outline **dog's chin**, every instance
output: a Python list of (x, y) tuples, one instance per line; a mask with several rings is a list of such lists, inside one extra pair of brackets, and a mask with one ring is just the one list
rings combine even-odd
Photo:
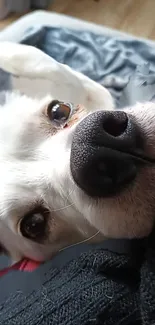
[(155, 202), (153, 193), (155, 193), (155, 167), (151, 165), (143, 165), (138, 168), (136, 174), (123, 184), (125, 185), (114, 189), (112, 187), (111, 191), (104, 189), (100, 195), (91, 195), (91, 190), (85, 191), (85, 188), (79, 186), (79, 184), (72, 179), (75, 188), (73, 200), (78, 209), (85, 218), (98, 230), (102, 233), (105, 238), (126, 238), (130, 239), (137, 238), (142, 238), (147, 236), (151, 233), (154, 223)]
[(148, 236), (151, 232), (153, 227), (154, 221), (154, 214), (155, 204), (149, 201), (147, 207), (144, 202), (145, 198), (145, 193), (143, 198), (140, 196), (135, 197), (135, 192), (139, 190), (137, 184), (133, 182), (130, 186), (126, 188), (114, 196), (110, 196), (105, 198), (96, 198), (88, 196), (84, 191), (78, 188), (74, 195), (76, 195), (75, 201), (78, 209), (81, 213), (85, 219), (87, 219), (90, 224), (106, 238), (125, 238), (129, 239), (138, 238), (142, 238)]

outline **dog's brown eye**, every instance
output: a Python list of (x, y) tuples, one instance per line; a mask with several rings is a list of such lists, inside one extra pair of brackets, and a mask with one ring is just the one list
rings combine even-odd
[(60, 102), (56, 100), (54, 100), (49, 104), (47, 109), (47, 113), (51, 121), (55, 122), (58, 126), (60, 125), (64, 125), (66, 123), (70, 116), (72, 109), (72, 105), (69, 103)]
[(29, 239), (37, 241), (41, 240), (45, 237), (47, 226), (47, 211), (40, 211), (38, 210), (23, 217), (23, 218), (20, 223), (20, 233), (25, 237)]

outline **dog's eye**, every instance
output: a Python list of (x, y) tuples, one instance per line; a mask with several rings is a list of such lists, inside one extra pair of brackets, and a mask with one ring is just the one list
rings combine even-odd
[(54, 100), (48, 105), (47, 110), (47, 114), (51, 121), (56, 123), (58, 126), (66, 124), (66, 123), (70, 116), (72, 111), (72, 104), (70, 103), (59, 102), (58, 100)]
[(20, 232), (22, 235), (23, 236), (29, 239), (37, 241), (41, 240), (45, 237), (47, 226), (47, 216), (48, 212), (47, 210), (41, 211), (37, 210), (39, 211), (34, 211), (30, 213), (23, 217), (20, 223)]

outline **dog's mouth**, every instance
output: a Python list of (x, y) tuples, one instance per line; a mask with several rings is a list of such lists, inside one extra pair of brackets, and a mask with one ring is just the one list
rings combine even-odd
[(140, 170), (145, 165), (151, 165), (155, 164), (155, 159), (145, 155), (145, 141), (143, 133), (139, 127), (135, 122), (133, 117), (122, 111), (107, 112), (99, 111), (87, 116), (84, 120), (80, 122), (75, 131), (72, 144), (70, 166), (71, 164), (71, 172), (75, 183), (91, 197), (109, 197), (117, 194), (128, 186), (134, 181)]
[(141, 150), (136, 152), (137, 151), (128, 151), (116, 150), (112, 148), (106, 147), (104, 148), (107, 148), (109, 150), (114, 151), (119, 155), (127, 159), (133, 159), (135, 162), (136, 163), (140, 165), (148, 165), (146, 166), (150, 165), (151, 166), (155, 164), (155, 158), (153, 158), (145, 154), (145, 152)]

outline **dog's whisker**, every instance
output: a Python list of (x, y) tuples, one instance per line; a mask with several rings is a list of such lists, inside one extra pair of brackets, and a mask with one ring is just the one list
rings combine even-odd
[(73, 193), (74, 189), (72, 189), (69, 193), (67, 197), (63, 198), (65, 199), (65, 205), (62, 207), (51, 210), (51, 212), (55, 212), (64, 210), (72, 206), (74, 206), (74, 203), (73, 202), (67, 205), (66, 204), (69, 199), (70, 195)]
[(67, 202), (68, 201), (70, 197), (73, 193), (75, 189), (74, 187), (68, 194), (68, 195), (65, 199), (66, 204)]
[(78, 242), (71, 245), (65, 247), (58, 251), (60, 252), (72, 247), (77, 246), (77, 245), (85, 243), (91, 240), (97, 236), (100, 232), (101, 231), (97, 231), (94, 235), (90, 236), (90, 237)]
[(71, 204), (67, 205), (66, 205), (63, 207), (51, 210), (50, 212), (55, 212), (63, 210), (68, 208), (74, 205), (73, 201)]

